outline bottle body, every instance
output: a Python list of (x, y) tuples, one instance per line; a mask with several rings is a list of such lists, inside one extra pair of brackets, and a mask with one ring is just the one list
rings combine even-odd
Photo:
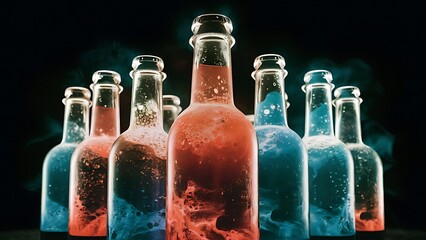
[(166, 179), (166, 150), (167, 134), (161, 129), (146, 129), (140, 128), (131, 131), (129, 130), (125, 132), (116, 140), (110, 154), (109, 184), (109, 200), (108, 239), (156, 239), (160, 240), (165, 238), (165, 213)]
[(70, 160), (72, 154), (78, 143), (61, 143), (50, 150), (46, 156), (43, 166), (42, 197), (40, 231), (45, 232), (61, 232), (66, 233), (68, 230), (68, 203), (69, 181)]
[(169, 133), (168, 149), (167, 226), (167, 239), (258, 239), (257, 202), (257, 143), (253, 127), (243, 114), (233, 106), (226, 104), (192, 104), (176, 119)]
[(310, 234), (313, 236), (352, 236), (355, 234), (354, 218), (354, 197), (353, 193), (354, 187), (354, 182), (353, 163), (347, 159), (351, 159), (350, 154), (343, 143), (332, 136), (312, 136), (303, 138), (308, 151), (309, 171), (309, 195), (310, 217)]
[(351, 153), (354, 160), (355, 178), (355, 206), (356, 230), (364, 232), (383, 231), (385, 230), (384, 217), (384, 200), (383, 181), (382, 177), (383, 169), (379, 156), (372, 148), (364, 144), (346, 144)]
[(292, 130), (287, 127), (281, 126), (260, 126), (255, 128), (259, 144), (259, 207), (261, 239), (309, 239), (308, 204), (308, 192), (307, 153), (304, 145), (300, 137)]
[(61, 143), (52, 148), (47, 154), (43, 162), (42, 175), (41, 209), (40, 222), (40, 234), (41, 239), (66, 239), (68, 230), (68, 222), (69, 212), (68, 208), (69, 196), (69, 188), (70, 160), (74, 151), (78, 144), (88, 136), (89, 126), (89, 118), (90, 98), (91, 94), (88, 89), (81, 87), (68, 87), (65, 91), (65, 97), (62, 101), (65, 106), (63, 134)]
[(90, 137), (79, 144), (75, 151), (71, 162), (70, 183), (70, 204), (69, 235), (77, 237), (106, 237), (107, 207), (107, 184), (108, 162), (108, 155), (111, 147), (116, 138), (107, 136), (100, 136), (98, 137)]

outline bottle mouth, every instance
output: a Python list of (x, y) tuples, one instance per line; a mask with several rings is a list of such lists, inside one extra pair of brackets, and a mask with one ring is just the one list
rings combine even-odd
[(306, 86), (308, 85), (319, 86), (330, 85), (332, 90), (334, 88), (334, 84), (331, 83), (333, 79), (332, 73), (330, 71), (326, 70), (318, 69), (320, 70), (312, 70), (305, 73), (304, 78), (305, 85), (302, 86), (302, 90), (306, 93)]
[(222, 14), (212, 13), (206, 13), (208, 14), (203, 14), (196, 17), (193, 21), (191, 27), (191, 31), (193, 32), (193, 36), (190, 38), (189, 42), (192, 47), (194, 47), (194, 43), (197, 36), (203, 36), (203, 38), (207, 38), (216, 39), (220, 38), (224, 39), (228, 39), (231, 47), (235, 44), (235, 39), (231, 35), (233, 30), (233, 26), (232, 22), (230, 18)]
[(136, 72), (140, 72), (141, 71), (149, 73), (158, 73), (162, 75), (162, 81), (166, 80), (167, 75), (163, 72), (164, 66), (164, 62), (160, 57), (153, 55), (137, 55), (132, 61), (132, 66), (133, 70), (129, 73), (130, 77), (133, 79)]
[[(216, 32), (213, 30), (221, 30), (219, 31), (220, 33), (223, 29), (224, 30), (226, 31), (222, 33), (228, 33), (228, 34), (232, 33), (233, 29), (233, 27), (232, 22), (230, 18), (222, 14), (212, 13), (208, 13), (206, 14), (202, 14), (198, 16), (194, 19), (191, 28), (191, 32), (192, 30), (193, 34), (197, 34), (207, 32)], [(212, 24), (208, 27), (204, 28), (205, 24)], [(223, 26), (219, 28), (212, 28), (214, 27), (218, 27)]]
[(66, 97), (62, 99), (63, 104), (65, 104), (67, 100), (73, 99), (74, 100), (88, 101), (90, 106), (91, 102), (91, 93), (89, 89), (83, 87), (73, 86), (66, 88), (64, 95)]
[(163, 108), (165, 109), (169, 109), (167, 108), (173, 107), (177, 109), (177, 113), (180, 113), (182, 111), (182, 107), (180, 106), (181, 102), (179, 97), (175, 95), (163, 95)]
[(255, 80), (256, 80), (256, 75), (259, 73), (264, 73), (280, 71), (284, 73), (284, 77), (286, 77), (288, 73), (284, 68), (286, 64), (284, 57), (278, 54), (264, 54), (257, 56), (254, 61), (253, 66), (256, 69), (251, 73), (251, 77)]
[(333, 103), (334, 105), (336, 101), (344, 100), (343, 101), (348, 100), (346, 101), (357, 100), (358, 100), (360, 104), (361, 102), (362, 104), (363, 100), (364, 99), (360, 98), (361, 93), (359, 88), (355, 86), (343, 86), (335, 89), (334, 94), (335, 100), (334, 98)]
[(312, 70), (305, 73), (304, 77), (304, 81), (306, 84), (315, 83), (331, 83), (333, 79), (331, 72), (327, 70)]
[(180, 106), (181, 102), (179, 97), (175, 95), (163, 95), (163, 104), (166, 105), (173, 105)]
[(120, 94), (123, 89), (124, 88), (120, 85), (121, 81), (121, 77), (120, 74), (114, 71), (110, 70), (99, 70), (95, 72), (94, 72), (92, 76), (92, 80), (93, 82), (90, 86), (90, 87), (93, 91), (93, 87), (98, 84), (107, 85), (111, 85), (119, 87), (119, 90)]

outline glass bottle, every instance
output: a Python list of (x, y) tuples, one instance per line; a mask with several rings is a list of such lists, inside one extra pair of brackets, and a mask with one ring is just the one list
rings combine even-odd
[(106, 239), (107, 231), (107, 188), (108, 156), (111, 148), (114, 142), (120, 133), (119, 102), (119, 95), (122, 90), (120, 85), (121, 79), (120, 75), (116, 72), (108, 70), (99, 70), (94, 73), (92, 78), (93, 82), (90, 86), (93, 92), (90, 133), (88, 137), (78, 145), (73, 154), (71, 159), (69, 201), (69, 239)]
[(254, 62), (254, 69), (252, 76), (255, 81), (255, 109), (254, 124), (257, 136), (259, 147), (259, 193), (260, 237), (264, 240), (271, 239), (275, 240), (282, 239), (309, 239), (309, 223), (308, 216), (309, 210), (308, 199), (308, 166), (307, 151), (301, 138), (298, 134), (288, 127), (287, 121), (286, 100), (284, 80), (288, 73), (284, 68), (286, 60), (279, 54), (265, 54), (257, 57)]
[(165, 212), (166, 180), (166, 152), (167, 134), (163, 128), (162, 103), (162, 83), (166, 76), (163, 71), (164, 65), (162, 58), (151, 55), (139, 55), (134, 58), (132, 64), (133, 69), (130, 73), (133, 80), (132, 87), (131, 113), (129, 128), (119, 136), (113, 145), (109, 157), (108, 206), (108, 239), (123, 239), (165, 240)]
[(336, 118), (336, 136), (344, 143), (350, 151), (354, 162), (355, 178), (355, 218), (357, 237), (365, 233), (371, 233), (371, 237), (377, 239), (385, 229), (384, 220), (384, 200), (383, 177), (383, 169), (382, 162), (377, 152), (363, 142), (361, 132), (361, 126), (360, 105), (362, 101), (359, 88), (354, 86), (343, 86), (338, 88), (334, 91), (335, 101), (334, 99)]
[(306, 73), (304, 77), (305, 85), (301, 88), (305, 93), (306, 106), (305, 119), (305, 133), (302, 139), (306, 145), (308, 153), (309, 191), (310, 233), (311, 239), (316, 239), (313, 237), (340, 237), (343, 239), (354, 239), (355, 233), (354, 206), (354, 169), (352, 157), (350, 151), (346, 148), (345, 144), (334, 135), (331, 94), (334, 84), (331, 83), (332, 79), (332, 74), (326, 70), (313, 70)]
[(192, 25), (193, 35), (190, 39), (190, 43), (194, 50), (191, 99), (190, 104), (176, 119), (169, 132), (168, 143), (168, 164), (166, 214), (166, 239), (170, 240), (199, 239), (227, 239), (252, 240), (259, 239), (258, 216), (258, 200), (257, 169), (258, 148), (254, 127), (242, 112), (235, 107), (233, 99), (231, 57), (231, 48), (236, 42), (231, 35), (232, 29), (232, 22), (228, 17), (218, 14), (204, 14), (195, 18)]
[(40, 227), (41, 239), (66, 239), (68, 230), (68, 204), (70, 160), (73, 152), (78, 144), (88, 136), (89, 132), (89, 113), (91, 93), (87, 88), (73, 86), (65, 89), (65, 97), (62, 101), (65, 106), (62, 141), (48, 152), (44, 160), (42, 174), (41, 209)]
[(182, 108), (180, 105), (180, 99), (178, 96), (172, 95), (163, 95), (163, 124), (164, 130), (168, 133), (172, 124), (182, 110)]

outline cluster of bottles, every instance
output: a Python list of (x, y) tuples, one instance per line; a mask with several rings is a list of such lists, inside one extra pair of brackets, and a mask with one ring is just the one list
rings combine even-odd
[[(235, 107), (233, 99), (231, 59), (231, 49), (235, 42), (231, 34), (233, 28), (230, 18), (220, 14), (204, 14), (194, 18), (190, 43), (194, 50), (191, 99), (190, 105), (182, 112), (178, 96), (162, 94), (162, 83), (166, 76), (162, 59), (152, 55), (141, 55), (134, 58), (132, 64), (132, 90), (130, 127), (120, 134), (119, 113), (120, 75), (114, 71), (102, 70), (93, 73), (92, 98), (90, 90), (82, 87), (70, 87), (65, 90), (65, 118), (62, 142), (47, 154), (43, 168), (41, 223), (40, 228), (43, 239), (64, 237), (70, 239), (135, 239), (200, 240), (311, 239), (329, 237), (352, 240), (360, 233), (384, 233), (383, 171), (380, 158), (374, 150), (362, 142), (360, 116), (360, 90), (354, 86), (346, 86), (335, 89), (332, 101), (332, 73), (326, 70), (313, 70), (305, 73), (303, 89), (306, 96), (305, 136), (301, 137), (287, 125), (288, 102), (284, 82), (287, 73), (284, 58), (277, 54), (262, 54), (254, 60), (254, 70), (251, 75), (255, 81), (255, 112), (251, 119)], [(336, 127), (334, 130), (332, 104), (336, 109)], [(89, 110), (91, 106), (91, 122), (89, 135)]]

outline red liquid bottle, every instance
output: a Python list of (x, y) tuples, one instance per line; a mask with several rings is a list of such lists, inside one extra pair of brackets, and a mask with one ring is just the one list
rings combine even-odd
[(253, 126), (243, 113), (235, 107), (233, 100), (232, 85), (231, 48), (235, 42), (231, 35), (232, 27), (231, 21), (228, 17), (217, 14), (204, 14), (194, 19), (192, 26), (193, 35), (189, 41), (194, 49), (191, 102), (189, 106), (177, 117), (170, 129), (168, 139), (167, 193), (166, 204), (166, 240), (207, 240), (223, 239), (254, 240), (259, 239), (258, 216), (258, 197), (257, 170), (258, 152), (256, 134)]
[(69, 239), (105, 239), (107, 232), (107, 183), (108, 159), (110, 150), (114, 142), (120, 133), (119, 108), (119, 94), (123, 88), (119, 85), (121, 80), (120, 75), (113, 71), (101, 70), (93, 73), (93, 84), (90, 86), (93, 92), (91, 123), (90, 133), (88, 137), (78, 145), (73, 154), (71, 160), (70, 171), (69, 220), (68, 231)]

